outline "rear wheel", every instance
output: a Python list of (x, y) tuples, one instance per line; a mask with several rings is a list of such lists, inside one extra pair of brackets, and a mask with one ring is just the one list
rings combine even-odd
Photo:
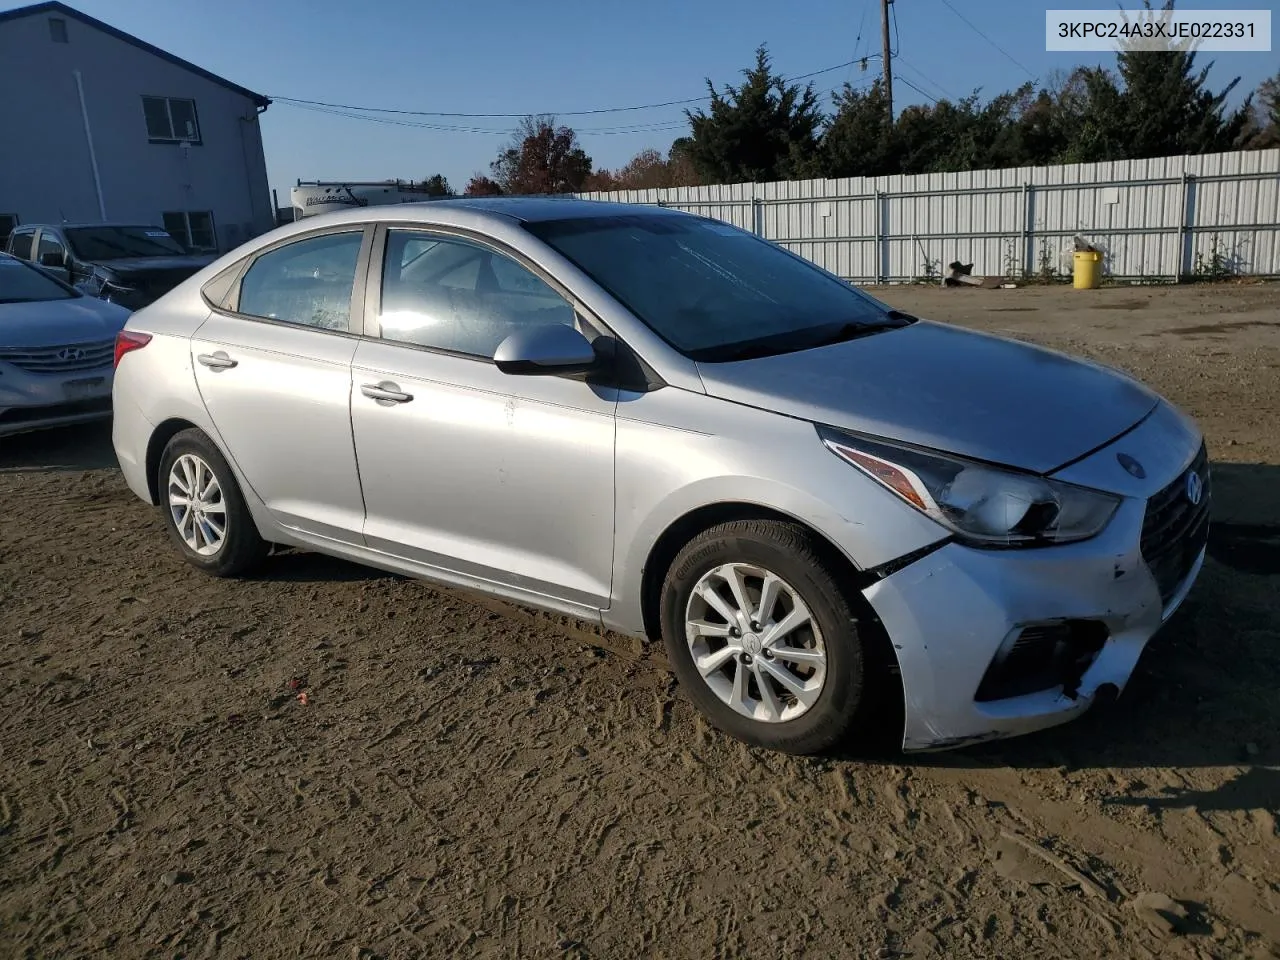
[(211, 440), (200, 430), (192, 428), (179, 432), (168, 443), (161, 458), (158, 477), (161, 503), (169, 533), (188, 563), (214, 576), (233, 577), (247, 573), (262, 560), (270, 547), (260, 536), (228, 464)]
[(774, 521), (737, 521), (716, 526), (695, 538), (677, 555), (665, 580), (662, 597), (662, 628), (669, 659), (686, 694), (717, 728), (747, 743), (795, 754), (819, 753), (846, 737), (864, 706), (865, 653), (854, 612), (818, 540), (802, 526)]

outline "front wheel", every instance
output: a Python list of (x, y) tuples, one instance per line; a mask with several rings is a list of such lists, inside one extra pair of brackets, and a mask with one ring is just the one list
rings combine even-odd
[(178, 433), (169, 441), (162, 455), (159, 470), (160, 497), (168, 531), (187, 562), (205, 572), (218, 577), (236, 577), (248, 572), (266, 556), (270, 546), (261, 538), (227, 461), (207, 435), (193, 427)]
[(746, 743), (794, 754), (819, 753), (846, 737), (864, 707), (865, 652), (853, 609), (815, 537), (799, 525), (773, 521), (737, 521), (716, 526), (695, 538), (677, 555), (666, 577), (661, 600), (662, 630), (668, 655), (679, 681), (691, 700), (716, 727)]

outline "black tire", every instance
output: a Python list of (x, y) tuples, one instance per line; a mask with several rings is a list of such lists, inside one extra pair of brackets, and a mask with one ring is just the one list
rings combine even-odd
[[(860, 634), (853, 604), (833, 573), (834, 564), (824, 559), (830, 550), (801, 525), (775, 521), (753, 520), (719, 524), (696, 537), (676, 556), (666, 576), (661, 597), (661, 627), (668, 656), (680, 684), (691, 701), (716, 728), (748, 744), (797, 755), (820, 753), (845, 740), (856, 721), (869, 711), (866, 676), (870, 658)], [(686, 638), (686, 612), (694, 587), (706, 573), (725, 563), (752, 563), (779, 576), (797, 591), (823, 634), (827, 674), (817, 701), (795, 719), (769, 723), (742, 715), (720, 699), (698, 672)]]
[[(269, 546), (261, 537), (227, 461), (207, 435), (199, 429), (191, 428), (177, 433), (167, 444), (161, 457), (157, 482), (165, 524), (170, 536), (187, 562), (198, 569), (215, 577), (230, 578), (241, 576), (253, 570), (268, 553)], [(225, 511), (225, 538), (215, 552), (204, 556), (190, 547), (179, 531), (168, 500), (170, 471), (183, 454), (194, 455), (204, 462), (216, 479)]]

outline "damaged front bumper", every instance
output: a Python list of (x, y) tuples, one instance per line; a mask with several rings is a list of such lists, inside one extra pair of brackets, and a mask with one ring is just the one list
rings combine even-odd
[[(893, 643), (901, 674), (905, 711), (903, 750), (938, 750), (1023, 734), (1064, 723), (1087, 711), (1100, 698), (1122, 692), (1147, 642), (1185, 600), (1203, 565), (1208, 524), (1208, 469), (1200, 436), (1180, 414), (1164, 406), (1120, 440), (1058, 475), (1126, 495), (1107, 530), (1087, 542), (1036, 549), (992, 551), (949, 543), (871, 585), (864, 593)], [(1119, 452), (1151, 465), (1148, 476), (1140, 480), (1121, 470)], [(1186, 478), (1193, 471), (1203, 481), (1199, 489)]]

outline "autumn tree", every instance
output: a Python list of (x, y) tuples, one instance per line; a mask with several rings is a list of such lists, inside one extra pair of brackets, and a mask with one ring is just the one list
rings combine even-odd
[(1280, 146), (1280, 71), (1274, 76), (1263, 81), (1258, 90), (1254, 116), (1252, 124), (1253, 128), (1250, 146), (1261, 148)]
[(791, 178), (806, 170), (817, 150), (817, 134), (823, 120), (812, 84), (801, 87), (774, 73), (766, 47), (757, 48), (755, 66), (744, 71), (744, 81), (738, 86), (727, 85), (721, 92), (709, 78), (707, 84), (711, 101), (707, 110), (685, 111), (692, 129), (687, 152), (698, 174), (707, 182), (758, 182)]
[(698, 173), (691, 154), (691, 139), (687, 137), (680, 137), (673, 142), (668, 152), (667, 162), (671, 180), (671, 186), (695, 186), (704, 182)]
[(464, 196), (475, 197), (500, 196), (503, 192), (501, 187), (495, 180), (478, 173), (472, 176), (464, 191)]
[(491, 164), (493, 178), (505, 194), (557, 194), (583, 191), (592, 170), (592, 160), (580, 146), (575, 132), (567, 126), (556, 126), (554, 117), (545, 115), (524, 117), (508, 144)]
[(658, 150), (650, 148), (642, 150), (623, 166), (615, 171), (603, 169), (593, 173), (586, 189), (601, 191), (662, 188), (689, 185), (692, 171), (673, 147), (665, 158)]

